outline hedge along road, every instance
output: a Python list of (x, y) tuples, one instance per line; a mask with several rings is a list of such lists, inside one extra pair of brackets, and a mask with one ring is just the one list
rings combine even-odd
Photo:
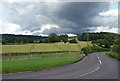
[(60, 67), (50, 69), (46, 69), (41, 71), (33, 72), (27, 72), (19, 73), (7, 74), (3, 75), (3, 79), (118, 79), (118, 60), (112, 58), (106, 55), (105, 56), (105, 52), (99, 52), (97, 53), (92, 53), (87, 56), (81, 61), (73, 64)]

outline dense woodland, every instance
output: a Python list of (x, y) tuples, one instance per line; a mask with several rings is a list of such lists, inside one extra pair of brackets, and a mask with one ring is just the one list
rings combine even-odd
[(67, 42), (72, 42), (70, 43), (74, 42), (74, 40), (72, 41), (68, 41), (68, 35), (64, 34), (66, 35), (62, 35), (58, 36), (57, 34), (53, 33), (52, 33), (47, 37), (38, 36), (28, 35), (21, 35), (7, 34), (3, 34), (2, 37), (2, 44), (18, 44), (31, 43), (49, 43), (62, 42), (66, 43)]
[[(52, 33), (47, 37), (38, 36), (28, 35), (21, 35), (7, 34), (3, 34), (2, 37), (2, 44), (17, 44), (32, 43), (49, 43), (62, 42), (66, 43), (67, 42), (73, 43), (77, 43), (76, 38), (78, 38), (79, 41), (86, 41), (87, 39), (87, 33), (78, 34), (77, 37), (67, 37), (69, 36), (66, 34), (63, 35), (63, 34), (59, 36), (57, 34), (53, 33)], [(113, 33), (103, 32), (99, 32), (101, 33), (89, 33), (89, 41), (92, 41), (93, 44), (96, 44), (100, 46), (101, 47), (108, 48), (112, 47), (110, 46), (113, 45), (116, 39), (120, 38), (120, 35)]]
[[(101, 39), (114, 39), (118, 38), (118, 34), (106, 32), (102, 32), (98, 33), (99, 32), (95, 33), (89, 33), (89, 41)], [(78, 40), (81, 41), (86, 41), (87, 39), (87, 34), (85, 33), (81, 33), (83, 34), (78, 34)]]
[[(92, 41), (93, 44), (96, 44), (101, 47), (105, 48), (109, 48), (113, 45), (114, 45), (116, 40), (120, 38), (120, 35), (118, 34), (105, 32), (102, 32), (98, 33), (89, 33), (89, 41)], [(87, 34), (85, 33), (81, 34), (78, 34), (78, 40), (81, 41), (86, 41), (87, 39)]]
[(2, 44), (11, 44), (15, 43), (19, 44), (24, 43), (33, 43), (35, 39), (36, 40), (39, 40), (45, 37), (40, 36), (36, 36), (28, 35), (21, 35), (7, 34), (3, 34), (2, 37)]

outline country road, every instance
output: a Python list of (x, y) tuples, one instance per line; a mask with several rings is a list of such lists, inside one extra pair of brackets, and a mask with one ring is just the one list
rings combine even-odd
[(60, 67), (49, 69), (41, 70), (43, 71), (31, 72), (18, 73), (12, 74), (6, 74), (2, 76), (4, 80), (5, 79), (118, 79), (118, 62), (117, 60), (110, 57), (106, 55), (105, 56), (105, 52), (99, 52), (97, 53), (92, 53), (87, 56), (81, 61), (73, 64)]

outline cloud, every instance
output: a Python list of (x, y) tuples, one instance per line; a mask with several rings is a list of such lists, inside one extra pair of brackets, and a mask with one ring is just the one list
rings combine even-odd
[(4, 23), (0, 21), (0, 34), (6, 33), (7, 34), (19, 34), (28, 35), (32, 35), (33, 33), (28, 30), (24, 30), (24, 31), (21, 30), (21, 26), (17, 24), (11, 23)]
[[(20, 2), (16, 2), (12, 1), (15, 3), (8, 3), (6, 2), (2, 3), (2, 12), (7, 14), (6, 18), (8, 23), (19, 25), (19, 27), (11, 33), (18, 33), (19, 31), (23, 33), (21, 34), (25, 34), (42, 35), (47, 35), (51, 33), (64, 34), (74, 34), (86, 32), (87, 27), (88, 28), (102, 26), (104, 27), (107, 26), (110, 28), (115, 27), (117, 27), (118, 23), (117, 22), (116, 23), (117, 19), (116, 11), (110, 9), (111, 4), (107, 2), (103, 3), (105, 2)], [(6, 25), (5, 28), (7, 28)]]
[(118, 16), (118, 9), (114, 10), (111, 9), (111, 10), (104, 12), (105, 11), (98, 13), (102, 16)]
[[(107, 11), (103, 11), (99, 13), (99, 16), (96, 16), (93, 21), (100, 26), (106, 27), (107, 25), (108, 27), (109, 28), (114, 29), (115, 28), (113, 27), (118, 28), (118, 9), (110, 9)], [(103, 29), (103, 31), (104, 31), (104, 30)], [(115, 30), (113, 30), (113, 31), (114, 31)], [(109, 32), (109, 31), (108, 30), (108, 32)]]
[(45, 36), (47, 35), (43, 34), (44, 31), (54, 29), (58, 29), (60, 27), (58, 25), (52, 24), (49, 24), (42, 26), (40, 30), (33, 31), (32, 33), (36, 35), (38, 34), (39, 35), (45, 35)]
[(47, 29), (56, 28), (58, 28), (58, 25), (51, 24), (47, 24), (47, 25), (41, 27), (40, 33), (41, 32), (42, 32)]
[(77, 36), (76, 34), (66, 34), (70, 37)]
[(112, 27), (113, 28), (109, 28), (108, 26), (105, 27), (102, 26), (98, 27), (91, 27), (91, 29), (95, 29), (94, 33), (95, 32), (109, 32), (107, 31), (114, 33), (118, 33), (118, 28)]
[(114, 27), (118, 28), (118, 16), (113, 16), (115, 17), (111, 16), (110, 17), (106, 16), (104, 17), (98, 16), (94, 19), (92, 20), (97, 24), (99, 25), (95, 27), (102, 26), (108, 26), (110, 28)]
[(15, 34), (21, 30), (21, 29), (20, 25), (9, 23), (5, 23), (5, 24), (1, 22), (0, 23), (0, 32), (3, 33), (15, 33)]

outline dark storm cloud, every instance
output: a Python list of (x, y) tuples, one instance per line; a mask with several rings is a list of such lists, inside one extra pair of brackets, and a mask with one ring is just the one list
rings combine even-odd
[[(89, 2), (84, 2), (86, 3), (82, 2), (83, 3), (74, 2), (70, 3), (72, 2), (69, 3), (63, 6), (64, 7), (60, 9), (57, 14), (58, 14), (60, 18), (63, 18), (69, 21), (75, 22), (75, 23), (84, 25), (89, 24), (90, 26), (91, 22), (90, 21), (96, 16), (98, 16), (98, 13), (102, 11), (105, 11), (109, 9), (109, 3), (99, 3), (91, 2), (93, 3)], [(93, 26), (93, 23), (92, 24)]]
[[(75, 25), (69, 25), (65, 26), (68, 27), (72, 28), (74, 33), (85, 32), (87, 27), (97, 26), (101, 25), (100, 26), (102, 25), (99, 23), (95, 23), (97, 22), (93, 21), (96, 16), (99, 16), (99, 12), (105, 11), (109, 10), (109, 5), (111, 4), (107, 3), (103, 3), (101, 2), (102, 3), (98, 2), (100, 3), (93, 2), (79, 2), (81, 3), (75, 2), (70, 3), (72, 2), (68, 3), (63, 6), (62, 7), (61, 9), (57, 11), (57, 16), (61, 19), (63, 19), (67, 21), (73, 22)], [(61, 25), (60, 23), (59, 25)]]
[[(37, 3), (28, 2), (26, 3), (8, 3), (3, 7), (6, 8), (6, 9), (8, 16), (7, 15), (8, 22), (17, 24), (21, 26), (22, 31), (27, 30), (31, 31), (31, 32), (40, 30), (42, 26), (49, 24), (54, 24), (59, 26), (60, 27), (55, 29), (53, 28), (49, 29), (45, 29), (43, 32), (39, 32), (37, 33), (49, 34), (53, 32), (58, 33), (58, 34), (63, 33), (68, 34), (66, 33), (71, 33), (75, 34), (85, 32), (87, 28), (91, 27), (100, 26), (106, 26), (106, 22), (105, 24), (104, 21), (101, 21), (102, 20), (99, 14), (100, 12), (104, 11), (108, 11), (109, 9), (110, 3), (104, 2), (69, 2), (51, 2), (47, 3), (43, 2)], [(109, 26), (109, 24), (109, 22), (108, 22), (107, 25)], [(111, 23), (112, 25), (110, 25), (111, 26), (114, 24), (112, 23)], [(108, 21), (110, 20), (109, 19), (108, 17)], [(96, 19), (97, 17), (97, 21)], [(100, 20), (101, 22), (99, 22)]]

